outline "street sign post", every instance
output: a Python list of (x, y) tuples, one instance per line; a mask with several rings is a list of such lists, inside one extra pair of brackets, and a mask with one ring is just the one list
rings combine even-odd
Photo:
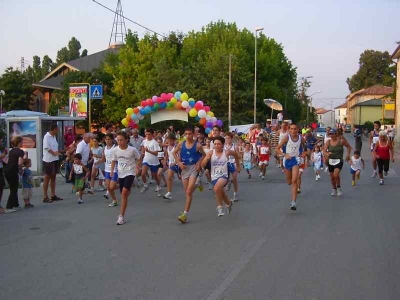
[(90, 99), (102, 99), (103, 97), (103, 86), (101, 85), (91, 85), (90, 88)]

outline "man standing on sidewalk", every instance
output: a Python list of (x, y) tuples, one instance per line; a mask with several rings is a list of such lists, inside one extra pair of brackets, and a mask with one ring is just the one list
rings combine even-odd
[[(50, 131), (46, 133), (43, 139), (43, 154), (44, 170), (43, 193), (43, 203), (50, 203), (54, 201), (63, 200), (63, 199), (55, 195), (56, 179), (56, 175), (58, 171), (59, 165), (58, 167), (59, 156), (61, 152), (58, 149), (58, 143), (56, 139), (56, 136), (58, 132), (58, 128), (57, 124), (52, 124), (50, 127)], [(50, 182), (51, 198), (48, 197), (48, 191), (49, 182)]]

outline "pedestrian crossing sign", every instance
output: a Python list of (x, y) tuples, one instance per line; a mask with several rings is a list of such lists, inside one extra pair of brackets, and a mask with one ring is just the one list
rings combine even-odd
[(91, 85), (90, 88), (90, 99), (102, 99), (103, 97), (103, 86), (101, 85)]

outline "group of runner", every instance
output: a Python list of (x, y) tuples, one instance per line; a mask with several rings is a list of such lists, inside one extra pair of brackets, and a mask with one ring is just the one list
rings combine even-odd
[[(217, 206), (217, 215), (220, 217), (230, 213), (234, 202), (239, 200), (237, 175), (244, 167), (250, 180), (252, 168), (259, 167), (261, 180), (265, 179), (272, 152), (270, 141), (273, 137), (258, 126), (248, 135), (249, 139), (245, 141), (241, 139), (235, 140), (235, 135), (229, 132), (223, 134), (220, 127), (214, 126), (210, 137), (199, 138), (191, 127), (187, 127), (184, 132), (185, 139), (179, 143), (174, 133), (170, 132), (163, 138), (155, 139), (153, 129), (145, 129), (145, 138), (138, 143), (138, 132), (131, 137), (125, 132), (118, 132), (115, 137), (112, 133), (106, 134), (104, 152), (94, 165), (105, 163), (105, 184), (107, 189), (106, 198), (111, 197), (110, 207), (119, 205), (114, 191), (119, 187), (121, 195), (121, 205), (117, 225), (125, 224), (125, 215), (128, 199), (133, 185), (137, 185), (143, 195), (149, 188), (148, 181), (155, 181), (157, 195), (168, 200), (172, 199), (173, 178), (181, 179), (185, 195), (185, 203), (183, 211), (177, 216), (180, 223), (186, 223), (196, 188), (202, 190), (204, 180), (214, 192)], [(277, 165), (285, 174), (286, 181), (291, 187), (291, 197), (290, 210), (297, 210), (297, 197), (301, 192), (301, 177), (307, 166), (313, 165), (315, 173), (315, 180), (319, 180), (324, 163), (329, 172), (332, 189), (332, 196), (342, 196), (340, 173), (345, 161), (349, 162), (353, 186), (360, 177), (361, 170), (366, 166), (357, 148), (351, 156), (352, 148), (342, 133), (340, 129), (328, 128), (322, 141), (315, 139), (311, 132), (300, 133), (298, 125), (283, 122), (274, 135), (278, 140), (274, 153), (277, 161)], [(385, 131), (379, 131), (380, 125), (377, 121), (376, 126), (370, 137), (370, 147), (373, 159), (374, 177), (379, 174), (380, 184), (383, 184), (383, 176), (387, 174), (390, 160), (394, 161), (392, 144), (388, 139)], [(78, 170), (82, 174), (85, 170), (79, 167), (79, 157), (75, 157), (73, 170)], [(233, 198), (227, 197), (232, 183), (234, 189)], [(162, 181), (166, 183), (167, 192), (162, 196)], [(167, 178), (162, 180), (164, 172), (168, 173)], [(344, 159), (344, 148), (348, 149)], [(136, 179), (141, 178), (141, 183)]]

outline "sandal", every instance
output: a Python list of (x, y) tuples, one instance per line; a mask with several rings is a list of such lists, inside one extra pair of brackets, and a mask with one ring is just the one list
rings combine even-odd
[(47, 198), (43, 198), (43, 203), (51, 203), (54, 201), (50, 199), (46, 197)]
[(60, 201), (64, 199), (59, 197), (55, 195), (50, 198), (52, 201)]

